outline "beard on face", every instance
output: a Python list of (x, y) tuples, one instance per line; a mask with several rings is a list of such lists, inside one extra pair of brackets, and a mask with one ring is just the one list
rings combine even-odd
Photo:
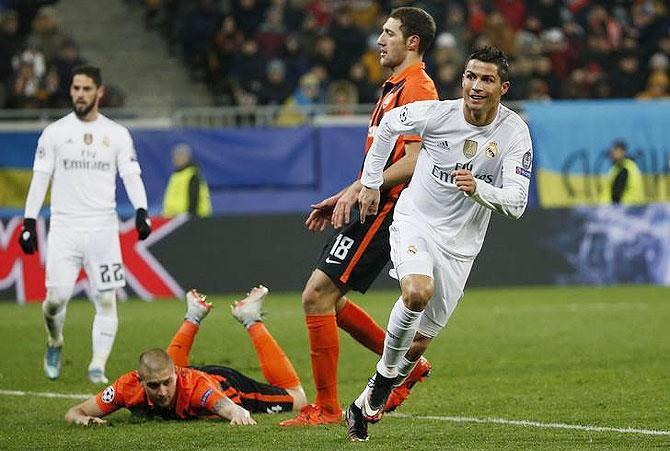
[(95, 104), (95, 100), (88, 104), (81, 106), (80, 105), (78, 109), (78, 105), (73, 100), (72, 105), (73, 110), (77, 116), (80, 119), (84, 117), (94, 108)]

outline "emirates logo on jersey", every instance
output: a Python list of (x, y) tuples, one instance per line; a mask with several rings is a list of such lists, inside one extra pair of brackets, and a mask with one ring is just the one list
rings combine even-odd
[(91, 145), (93, 141), (93, 135), (90, 133), (85, 133), (83, 136), (83, 140), (86, 145)]

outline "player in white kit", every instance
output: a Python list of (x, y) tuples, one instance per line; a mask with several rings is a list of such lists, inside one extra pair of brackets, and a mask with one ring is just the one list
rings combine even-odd
[(24, 253), (31, 254), (37, 251), (36, 220), (51, 179), (51, 215), (46, 264), (46, 298), (42, 306), (48, 336), (47, 349), (44, 358), (44, 370), (49, 379), (58, 379), (61, 371), (61, 352), (66, 309), (81, 267), (85, 269), (92, 289), (96, 314), (92, 326), (92, 358), (88, 368), (88, 378), (93, 383), (106, 385), (105, 366), (113, 345), (118, 326), (115, 290), (125, 285), (125, 276), (121, 256), (115, 195), (117, 170), (122, 179), (127, 193), (136, 211), (135, 223), (139, 239), (144, 240), (151, 232), (150, 222), (147, 216), (147, 198), (131, 136), (126, 128), (103, 116), (98, 110), (99, 102), (104, 92), (99, 68), (91, 66), (79, 66), (73, 70), (70, 90), (73, 112), (46, 127), (39, 138), (34, 163), (33, 174), (26, 202), (23, 226), (19, 241)]
[(481, 248), (492, 211), (517, 219), (526, 208), (532, 163), (532, 146), (528, 127), (517, 114), (499, 103), (509, 88), (507, 57), (498, 48), (488, 47), (477, 51), (469, 57), (462, 78), (463, 98), (455, 100), (416, 102), (393, 110), (384, 117), (365, 160), (361, 180), (364, 187), (359, 196), (361, 222), (377, 212), (383, 169), (396, 135), (417, 133), (422, 136), (422, 146), (410, 185), (400, 196), (390, 230), (391, 258), (401, 289), (401, 295), (391, 311), (385, 339), (384, 352), (368, 385), (347, 411), (348, 435), (351, 440), (368, 440), (367, 424), (380, 420), (385, 401), (394, 385), (401, 383), (432, 340), (446, 324), (461, 297), (474, 260)]

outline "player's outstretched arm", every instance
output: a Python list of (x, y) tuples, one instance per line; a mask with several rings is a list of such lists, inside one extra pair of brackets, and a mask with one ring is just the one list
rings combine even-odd
[(335, 207), (338, 201), (347, 188), (344, 188), (338, 193), (310, 206), (311, 210), (312, 209), (305, 222), (305, 224), (309, 231), (314, 232), (322, 232), (330, 222)]
[(251, 416), (249, 411), (231, 401), (228, 397), (222, 397), (214, 406), (214, 413), (223, 418), (230, 420), (230, 424), (235, 425), (253, 425), (257, 423)]
[(395, 163), (388, 167), (383, 173), (383, 183), (381, 187), (382, 190), (387, 190), (397, 185), (409, 182), (413, 174), (421, 147), (421, 142), (410, 142), (405, 144), (405, 155)]
[(65, 419), (68, 424), (74, 424), (86, 426), (93, 425), (104, 424), (108, 423), (102, 417), (109, 414), (102, 411), (97, 404), (94, 396), (81, 403), (69, 409), (65, 415)]

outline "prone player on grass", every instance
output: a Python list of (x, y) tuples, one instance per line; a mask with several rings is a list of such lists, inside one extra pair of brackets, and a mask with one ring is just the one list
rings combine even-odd
[(263, 323), (261, 310), (264, 299), (268, 292), (267, 288), (259, 286), (252, 289), (246, 298), (235, 303), (231, 308), (232, 315), (246, 327), (258, 356), (260, 367), (268, 383), (258, 382), (229, 367), (214, 365), (199, 367), (188, 367), (189, 353), (201, 323), (213, 306), (206, 301), (206, 297), (193, 289), (186, 294), (187, 313), (183, 322), (166, 351), (158, 348), (145, 351), (140, 356), (137, 370), (125, 374), (96, 395), (69, 409), (65, 416), (66, 422), (83, 425), (105, 424), (104, 417), (121, 408), (127, 408), (136, 415), (181, 420), (199, 417), (219, 417), (229, 420), (231, 424), (256, 424), (250, 413), (278, 413), (301, 409), (306, 403), (306, 397), (296, 372), (283, 350), (274, 339)]

